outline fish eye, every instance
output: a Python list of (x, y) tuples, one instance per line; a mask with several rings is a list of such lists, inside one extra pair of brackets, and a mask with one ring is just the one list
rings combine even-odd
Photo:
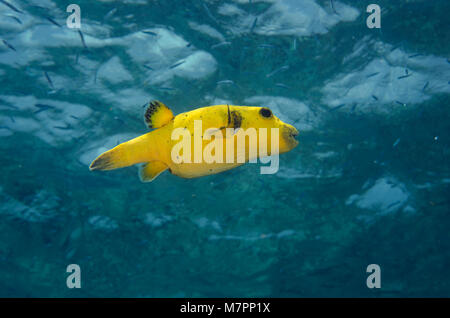
[(266, 108), (261, 108), (260, 111), (261, 116), (266, 118), (270, 118), (272, 115), (272, 113), (270, 109)]

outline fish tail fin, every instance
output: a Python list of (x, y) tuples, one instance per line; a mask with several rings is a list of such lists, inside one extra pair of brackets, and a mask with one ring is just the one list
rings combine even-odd
[(110, 150), (105, 152), (96, 158), (90, 165), (90, 170), (111, 170), (129, 166), (139, 163), (146, 162), (153, 160), (154, 152), (153, 154), (151, 146), (153, 142), (151, 136), (151, 132), (138, 137), (126, 142), (122, 143)]

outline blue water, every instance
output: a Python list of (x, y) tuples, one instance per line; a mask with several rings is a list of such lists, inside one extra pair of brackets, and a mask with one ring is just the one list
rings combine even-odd
[[(450, 198), (450, 110), (450, 38), (449, 1), (377, 1), (381, 9), (381, 28), (368, 29), (366, 6), (374, 1), (277, 0), (111, 1), (77, 1), (81, 9), (81, 33), (66, 26), (68, 1), (32, 0), (4, 0), (0, 5), (0, 297), (256, 297), (380, 297), (450, 296)], [(299, 147), (280, 156), (280, 169), (275, 175), (260, 175), (260, 165), (248, 164), (226, 172), (197, 179), (182, 179), (165, 172), (152, 183), (140, 183), (135, 167), (106, 172), (89, 172), (89, 163), (103, 151), (148, 131), (143, 121), (143, 105), (154, 98), (163, 101), (175, 114), (213, 104), (256, 105), (270, 107), (279, 118), (300, 130)], [(368, 289), (366, 268), (370, 263), (381, 266), (381, 288)], [(81, 288), (67, 288), (67, 265), (78, 264), (81, 270)]]

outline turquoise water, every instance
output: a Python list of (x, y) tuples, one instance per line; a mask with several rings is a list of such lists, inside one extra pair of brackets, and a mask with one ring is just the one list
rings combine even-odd
[[(449, 190), (450, 66), (449, 1), (377, 1), (381, 8), (381, 29), (368, 29), (366, 8), (372, 1), (269, 0), (185, 1), (81, 1), (81, 34), (66, 26), (68, 1), (0, 1), (0, 296), (5, 297), (307, 297), (450, 296)], [(154, 98), (165, 102), (176, 114), (213, 104), (256, 105), (269, 107), (282, 120), (295, 126), (300, 132), (298, 148), (280, 156), (280, 170), (274, 175), (260, 175), (260, 165), (248, 164), (226, 172), (197, 179), (182, 179), (165, 172), (152, 183), (140, 183), (136, 166), (108, 172), (89, 172), (88, 165), (97, 155), (119, 143), (147, 132), (143, 119), (143, 105)], [(66, 284), (68, 264), (79, 264), (81, 271), (81, 289), (69, 289)], [(369, 289), (366, 284), (368, 264), (378, 264), (381, 269), (381, 289)]]

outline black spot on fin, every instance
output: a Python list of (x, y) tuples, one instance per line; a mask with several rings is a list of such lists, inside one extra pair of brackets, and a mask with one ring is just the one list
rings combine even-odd
[(171, 121), (174, 117), (172, 112), (166, 105), (161, 102), (155, 100), (150, 102), (145, 112), (144, 117), (145, 122), (149, 128), (159, 128), (165, 125)]

